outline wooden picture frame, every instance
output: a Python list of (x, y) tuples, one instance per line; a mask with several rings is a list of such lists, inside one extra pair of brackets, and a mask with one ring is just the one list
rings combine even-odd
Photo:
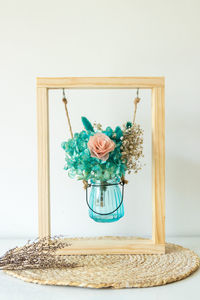
[(68, 77), (64, 78), (37, 78), (37, 112), (38, 134), (38, 202), (39, 238), (50, 236), (50, 180), (49, 157), (49, 123), (48, 100), (48, 90), (51, 89), (107, 89), (134, 89), (138, 88), (145, 89), (151, 89), (152, 93), (152, 186), (152, 202), (153, 206), (152, 233), (152, 239), (143, 239), (141, 238), (116, 240), (111, 238), (96, 240), (98, 239), (85, 239), (72, 242), (71, 246), (64, 249), (60, 250), (60, 254), (68, 255), (75, 254), (125, 254), (129, 253), (138, 254), (142, 254), (165, 253), (165, 115), (164, 94), (165, 84), (164, 77)]

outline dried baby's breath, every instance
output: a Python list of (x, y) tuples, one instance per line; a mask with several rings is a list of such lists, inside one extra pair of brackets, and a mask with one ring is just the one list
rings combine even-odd
[(94, 122), (93, 125), (93, 127), (100, 131), (102, 131), (102, 125), (100, 123)]
[(121, 149), (122, 157), (122, 161), (126, 163), (128, 174), (130, 174), (133, 170), (135, 174), (136, 173), (141, 169), (141, 165), (140, 158), (143, 157), (143, 131), (140, 126), (141, 125), (137, 124), (133, 123), (132, 127), (126, 128), (125, 124), (124, 126)]

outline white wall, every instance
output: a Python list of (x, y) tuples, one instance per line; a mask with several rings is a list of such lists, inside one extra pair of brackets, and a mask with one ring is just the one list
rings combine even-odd
[[(199, 132), (200, 128), (200, 98), (199, 94), (200, 44), (200, 2), (196, 0), (150, 0), (83, 0), (62, 0), (6, 1), (0, 0), (0, 7), (0, 97), (1, 101), (0, 114), (0, 236), (21, 236), (30, 237), (37, 236), (37, 170), (35, 77), (40, 76), (166, 76), (166, 234), (171, 235), (200, 235), (200, 158), (199, 154), (200, 146)], [(53, 234), (93, 235), (98, 234), (136, 234), (141, 235), (150, 234), (151, 229), (150, 108), (150, 94), (146, 91), (141, 91), (142, 100), (138, 112), (137, 119), (145, 129), (145, 160), (146, 166), (139, 176), (130, 176), (125, 201), (126, 216), (119, 223), (107, 225), (96, 224), (89, 220), (81, 183), (75, 182), (67, 178), (63, 170), (64, 156), (59, 144), (69, 136), (60, 91), (50, 93), (51, 157), (51, 166), (52, 220)], [(121, 124), (132, 117), (132, 101), (136, 91), (125, 90), (121, 91), (68, 91), (69, 105), (74, 130), (81, 130), (80, 115), (87, 115), (90, 119), (113, 125)]]

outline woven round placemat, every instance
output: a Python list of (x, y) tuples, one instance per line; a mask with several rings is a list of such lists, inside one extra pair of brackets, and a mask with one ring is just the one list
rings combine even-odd
[[(192, 251), (177, 245), (168, 243), (166, 246), (166, 254), (156, 255), (141, 254), (137, 255), (75, 255), (65, 256), (66, 260), (71, 263), (75, 262), (78, 266), (73, 268), (53, 269), (47, 269), (43, 270), (39, 269), (34, 269), (10, 271), (4, 271), (8, 274), (21, 279), (25, 281), (35, 283), (47, 285), (55, 285), (74, 286), (96, 288), (121, 288), (142, 287), (146, 287), (162, 285), (180, 280), (188, 276), (199, 268), (200, 262), (198, 255)], [(112, 237), (116, 238), (120, 239), (120, 237)], [(69, 239), (71, 242), (73, 239)]]

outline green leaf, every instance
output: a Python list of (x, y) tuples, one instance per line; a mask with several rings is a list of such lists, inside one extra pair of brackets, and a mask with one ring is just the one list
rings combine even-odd
[(83, 125), (86, 130), (86, 131), (90, 131), (94, 132), (94, 129), (89, 120), (85, 117), (81, 117), (81, 118)]
[(126, 124), (126, 128), (131, 128), (132, 127), (132, 123), (131, 122), (127, 122)]

